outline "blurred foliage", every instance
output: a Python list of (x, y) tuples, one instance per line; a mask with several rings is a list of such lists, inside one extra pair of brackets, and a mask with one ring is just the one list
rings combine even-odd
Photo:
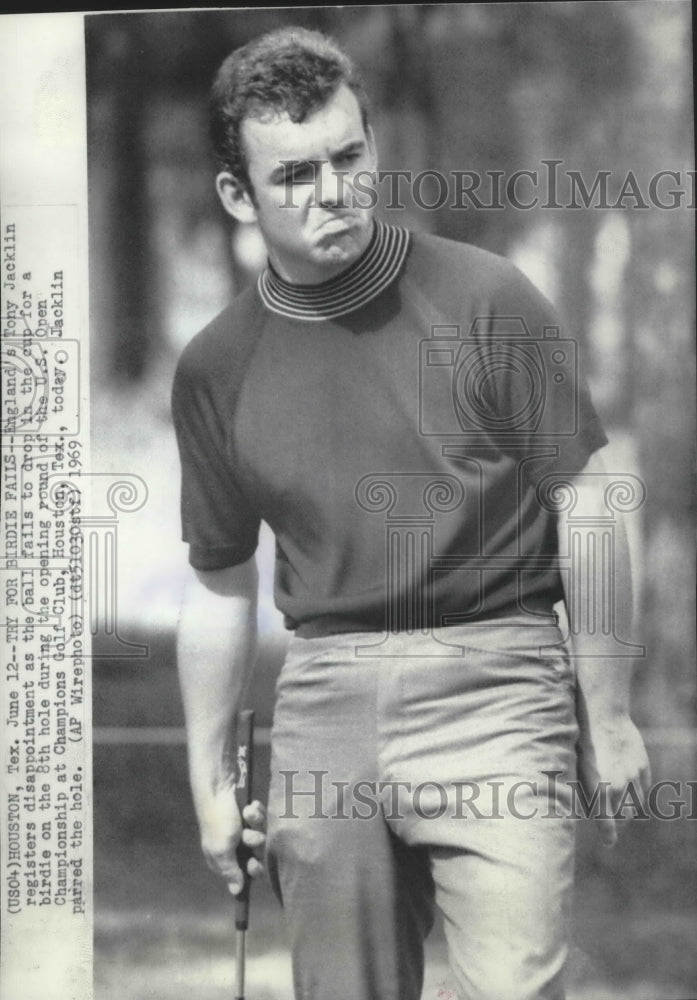
[[(88, 101), (94, 451), (110, 462), (160, 473), (164, 485), (158, 515), (172, 502), (176, 466), (165, 464), (169, 390), (174, 364), (183, 344), (254, 276), (240, 231), (231, 235), (215, 195), (206, 121), (206, 95), (214, 72), (230, 50), (266, 30), (291, 23), (319, 29), (335, 35), (362, 67), (372, 99), (382, 168), (496, 171), (539, 170), (542, 159), (557, 159), (590, 182), (599, 170), (611, 171), (616, 189), (630, 169), (645, 187), (657, 170), (679, 171), (685, 188), (693, 163), (690, 7), (685, 1), (601, 2), (472, 4), (179, 11), (97, 15), (86, 18)], [(675, 730), (695, 724), (694, 590), (694, 211), (631, 208), (621, 210), (421, 210), (410, 202), (401, 222), (513, 256), (532, 252), (559, 306), (590, 355), (593, 396), (616, 446), (614, 471), (638, 473), (647, 485), (647, 501), (641, 513), (641, 637), (648, 654), (637, 670), (636, 715), (642, 724)], [(579, 943), (626, 985), (643, 979), (677, 989), (693, 976), (687, 930), (697, 864), (691, 823), (650, 823), (628, 832), (626, 847), (610, 856), (582, 833), (578, 915)], [(183, 751), (101, 747), (96, 752), (97, 896), (113, 906), (133, 906), (142, 888), (143, 908), (167, 884), (174, 908), (204, 907), (211, 882), (199, 886), (190, 852), (183, 879), (179, 851), (196, 851), (193, 815), (181, 806), (186, 793)], [(99, 723), (155, 725), (180, 721), (174, 697), (171, 636), (155, 638), (148, 671), (121, 663), (101, 664), (95, 671), (95, 705)], [(655, 776), (683, 780), (694, 775), (694, 743), (677, 737), (673, 748), (655, 744), (652, 753)], [(268, 717), (275, 668), (266, 665), (258, 676), (257, 707)], [(143, 864), (123, 865), (132, 847), (165, 868), (145, 878)], [(134, 795), (135, 780), (163, 794)]]

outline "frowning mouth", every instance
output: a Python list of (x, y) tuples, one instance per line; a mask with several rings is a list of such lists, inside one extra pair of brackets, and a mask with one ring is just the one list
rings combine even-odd
[(320, 224), (319, 229), (321, 233), (339, 231), (351, 228), (355, 225), (355, 217), (348, 215), (337, 215), (330, 218)]

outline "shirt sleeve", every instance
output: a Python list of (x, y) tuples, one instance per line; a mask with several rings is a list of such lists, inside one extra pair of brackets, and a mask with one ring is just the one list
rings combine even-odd
[(221, 569), (245, 562), (253, 555), (258, 543), (260, 520), (244, 491), (226, 447), (224, 430), (211, 379), (190, 364), (185, 353), (178, 366), (172, 390), (172, 413), (181, 464), (181, 512), (183, 540), (189, 544), (189, 561), (196, 569), (205, 570)]
[[(525, 479), (533, 485), (549, 473), (572, 476), (582, 470), (593, 453), (607, 443), (607, 437), (593, 404), (584, 371), (584, 352), (581, 342), (564, 328), (553, 306), (516, 268), (513, 272), (504, 299), (490, 317), (485, 317), (480, 338), (481, 391), (476, 399), (489, 400), (493, 435), (505, 452), (520, 458)], [(477, 392), (476, 379), (471, 380), (473, 391)]]

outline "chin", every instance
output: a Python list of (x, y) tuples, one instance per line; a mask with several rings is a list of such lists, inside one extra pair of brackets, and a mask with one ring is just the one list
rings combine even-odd
[(345, 245), (341, 246), (335, 245), (322, 250), (319, 256), (320, 260), (329, 263), (344, 263), (349, 262), (356, 258), (360, 255), (360, 250), (355, 244), (349, 246)]
[(316, 248), (314, 255), (317, 263), (347, 263), (360, 256), (364, 248), (361, 234), (352, 230), (339, 234), (333, 234), (332, 239), (324, 242)]

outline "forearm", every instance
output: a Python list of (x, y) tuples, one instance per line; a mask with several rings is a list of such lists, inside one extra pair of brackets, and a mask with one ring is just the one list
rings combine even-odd
[[(577, 499), (569, 515), (562, 513), (558, 514), (559, 549), (567, 558), (571, 570), (562, 575), (570, 627), (572, 651), (575, 658), (580, 696), (578, 709), (588, 711), (594, 720), (611, 719), (629, 713), (632, 655), (618, 655), (618, 643), (634, 643), (633, 592), (630, 557), (625, 528), (621, 518), (616, 519), (608, 533), (607, 510), (604, 494), (607, 477), (602, 460), (597, 454), (592, 457), (583, 473), (574, 479), (573, 486)], [(631, 654), (631, 647), (627, 644), (621, 652)]]
[(186, 723), (190, 774), (195, 805), (200, 819), (207, 802), (216, 791), (233, 779), (233, 761), (231, 749), (234, 745), (234, 720), (248, 688), (256, 652), (256, 566), (252, 560), (243, 566), (221, 571), (193, 576), (187, 588), (180, 621), (178, 640), (178, 668)]
[(629, 713), (632, 656), (618, 656), (608, 651), (608, 638), (613, 634), (620, 639), (633, 641), (633, 618), (631, 568), (625, 532), (622, 523), (615, 525), (612, 579), (603, 580), (601, 575), (608, 572), (608, 567), (600, 558), (590, 559), (587, 546), (581, 546), (571, 575), (573, 579), (587, 581), (595, 576), (594, 585), (581, 587), (582, 593), (571, 593), (574, 584), (567, 582), (565, 588), (567, 610), (571, 627), (572, 649), (576, 661), (581, 710), (586, 710), (592, 719), (608, 719)]
[(559, 551), (571, 568), (562, 577), (578, 682), (576, 706), (579, 729), (577, 745), (578, 774), (589, 796), (600, 795), (601, 813), (598, 817), (604, 842), (610, 847), (618, 838), (612, 811), (618, 808), (626, 789), (631, 785), (646, 796), (650, 782), (650, 767), (641, 735), (629, 716), (632, 655), (617, 655), (618, 651), (629, 654), (634, 641), (631, 569), (626, 533), (620, 520), (614, 521), (609, 532), (605, 502), (606, 473), (601, 459), (594, 454), (584, 471), (572, 481), (575, 501), (569, 513), (558, 514)]

